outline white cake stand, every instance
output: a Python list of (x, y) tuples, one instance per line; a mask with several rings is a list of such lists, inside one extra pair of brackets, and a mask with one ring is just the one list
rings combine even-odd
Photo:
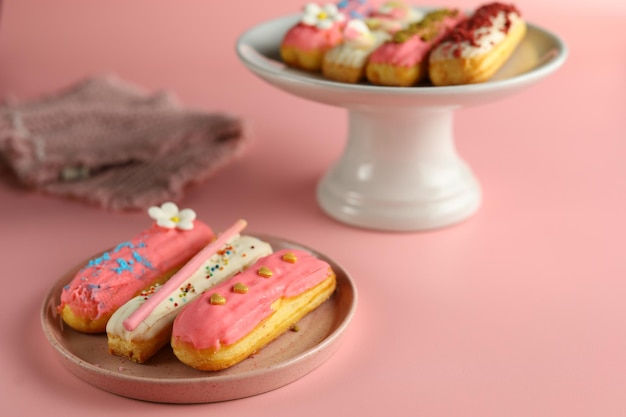
[(263, 23), (247, 31), (238, 39), (236, 47), (239, 58), (247, 68), (262, 79), (284, 91), (306, 99), (347, 109), (349, 123), (347, 144), (341, 157), (319, 182), (317, 196), (321, 208), (331, 217), (353, 226), (389, 231), (417, 231), (442, 227), (462, 221), (476, 212), (481, 202), (481, 189), (469, 166), (460, 158), (455, 147), (453, 132), (453, 120), (455, 109), (493, 101), (513, 94), (539, 81), (560, 67), (566, 59), (568, 49), (559, 37), (534, 25), (529, 25), (526, 37), (506, 64), (491, 81), (482, 84), (444, 87), (425, 86), (406, 88), (384, 87), (365, 84), (353, 85), (326, 80), (319, 76), (286, 67), (279, 59), (279, 45), (286, 31), (297, 22), (298, 16), (288, 16)]

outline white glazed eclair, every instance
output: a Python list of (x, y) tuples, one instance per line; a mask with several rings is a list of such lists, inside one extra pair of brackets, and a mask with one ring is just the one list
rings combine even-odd
[(365, 67), (371, 53), (380, 45), (391, 37), (389, 33), (381, 30), (371, 31), (367, 25), (361, 20), (354, 19), (349, 21), (343, 31), (344, 42), (332, 48), (324, 55), (322, 66), (322, 72), (325, 77), (335, 81), (351, 83), (357, 83), (365, 78)]
[[(237, 233), (230, 236), (219, 236), (227, 242), (216, 244), (209, 244), (172, 278), (172, 284), (177, 280), (176, 285), (163, 285), (155, 286), (132, 299), (121, 307), (113, 314), (106, 327), (108, 339), (109, 351), (113, 354), (125, 357), (139, 363), (145, 362), (164, 346), (169, 343), (173, 321), (184, 306), (190, 303), (204, 292), (226, 279), (243, 271), (261, 257), (271, 253), (272, 249), (269, 244), (255, 237), (249, 236), (241, 236)], [(143, 317), (136, 317), (148, 301), (156, 296), (161, 297)]]

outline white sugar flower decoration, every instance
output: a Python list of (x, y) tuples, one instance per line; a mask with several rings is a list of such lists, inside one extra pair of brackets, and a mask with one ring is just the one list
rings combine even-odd
[(153, 206), (148, 209), (149, 216), (156, 221), (157, 225), (168, 229), (177, 228), (183, 230), (190, 230), (194, 227), (193, 222), (196, 217), (195, 211), (191, 209), (186, 209), (180, 210), (176, 204), (172, 202), (166, 202), (161, 205), (161, 207)]
[(322, 6), (314, 3), (307, 3), (304, 8), (304, 13), (301, 20), (305, 25), (314, 26), (321, 30), (325, 30), (329, 29), (337, 22), (345, 21), (345, 16), (341, 13), (339, 11), (336, 5), (332, 3), (328, 3)]

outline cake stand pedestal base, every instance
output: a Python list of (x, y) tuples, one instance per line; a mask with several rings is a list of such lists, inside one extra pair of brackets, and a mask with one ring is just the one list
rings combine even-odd
[(470, 168), (457, 154), (453, 134), (454, 108), (393, 108), (375, 107), (348, 109), (349, 126), (347, 144), (341, 157), (319, 182), (317, 193), (318, 203), (328, 215), (342, 222), (360, 227), (390, 231), (418, 231), (443, 227), (465, 220), (476, 212), (480, 205), (481, 195), (480, 187)]

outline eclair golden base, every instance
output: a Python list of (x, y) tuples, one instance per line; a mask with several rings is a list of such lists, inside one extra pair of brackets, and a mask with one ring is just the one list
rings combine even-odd
[(171, 327), (165, 327), (162, 331), (148, 339), (142, 340), (138, 339), (132, 340), (126, 340), (116, 335), (108, 334), (108, 341), (109, 353), (118, 356), (125, 357), (130, 360), (137, 363), (144, 363), (158, 352), (163, 346), (167, 345), (171, 337)]
[(369, 62), (366, 68), (366, 78), (373, 84), (381, 86), (388, 86), (407, 87), (412, 86), (418, 83), (424, 78), (425, 72), (425, 68), (421, 63), (415, 66), (408, 67), (404, 67), (386, 64), (373, 63)]
[(172, 346), (174, 353), (180, 361), (187, 365), (200, 370), (215, 371), (226, 369), (242, 361), (257, 352), (294, 326), (297, 322), (324, 302), (332, 295), (336, 287), (336, 276), (333, 272), (329, 277), (314, 287), (300, 295), (295, 297), (279, 299), (272, 304), (272, 309), (274, 313), (258, 325), (249, 333), (237, 342), (219, 348), (197, 349), (186, 343), (180, 343), (172, 338)]
[(502, 66), (507, 60), (524, 37), (526, 32), (526, 23), (520, 18), (510, 29), (503, 41), (494, 46), (492, 50), (485, 54), (467, 58), (436, 60), (431, 57), (428, 71), (429, 77), (433, 84), (437, 86), (470, 84), (483, 82), (489, 80)]
[(341, 82), (356, 84), (365, 77), (365, 67), (359, 67), (357, 68), (334, 63), (324, 60), (322, 68), (322, 72), (325, 77), (331, 80)]
[(68, 305), (65, 305), (61, 310), (61, 317), (66, 324), (73, 329), (85, 333), (91, 333), (89, 334), (101, 333), (105, 331), (106, 325), (111, 315), (106, 315), (94, 320), (87, 317), (76, 315)]
[(280, 54), (282, 59), (287, 65), (304, 70), (315, 72), (321, 70), (323, 58), (325, 51), (319, 50), (304, 51), (294, 47), (288, 46), (280, 46)]
[[(92, 334), (103, 333), (106, 331), (106, 326), (108, 321), (115, 311), (112, 311), (107, 314), (103, 315), (97, 319), (92, 319), (88, 317), (78, 315), (73, 311), (69, 305), (64, 305), (60, 312), (62, 318), (65, 323), (73, 329), (83, 333), (88, 333)], [(152, 286), (166, 282), (179, 268), (178, 266), (177, 268), (161, 275), (152, 282), (147, 285), (142, 291), (146, 290)], [(132, 296), (134, 297), (142, 292), (140, 291), (137, 293)]]

